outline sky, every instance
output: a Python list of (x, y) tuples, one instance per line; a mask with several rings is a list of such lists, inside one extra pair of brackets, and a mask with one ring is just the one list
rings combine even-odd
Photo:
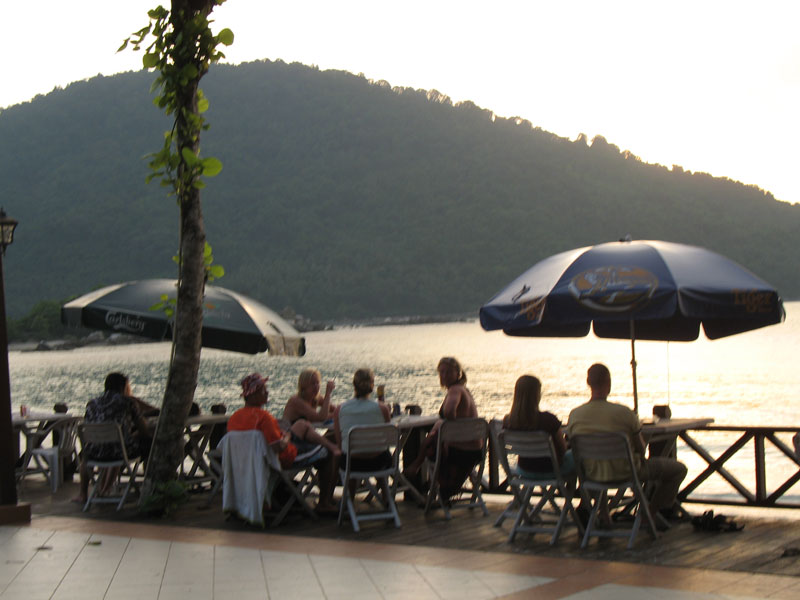
[[(800, 34), (800, 3), (796, 0), (634, 0), (526, 0), (412, 0), (400, 1), (324, 0), (229, 0), (214, 11), (212, 29), (231, 28), (236, 36), (234, 45), (226, 49), (226, 61), (233, 64), (266, 58), (352, 72), (396, 86), (439, 90), (455, 102), (468, 100), (503, 117), (519, 116), (550, 132), (573, 140), (581, 132), (592, 138), (597, 134), (646, 161), (724, 177), (763, 188), (782, 201), (800, 203)], [(147, 10), (159, 4), (157, 0), (0, 0), (0, 109), (99, 74), (108, 74), (141, 69), (141, 53), (115, 52), (124, 38), (147, 23)]]

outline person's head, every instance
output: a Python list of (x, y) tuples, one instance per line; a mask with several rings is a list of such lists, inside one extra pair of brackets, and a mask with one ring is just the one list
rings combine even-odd
[(354, 373), (353, 382), (355, 396), (359, 398), (367, 397), (373, 390), (374, 384), (374, 374), (371, 368), (360, 368)]
[(509, 419), (511, 429), (524, 429), (536, 426), (538, 422), (539, 404), (541, 396), (541, 382), (537, 377), (530, 375), (524, 375), (519, 377), (515, 385), (514, 396)]
[(298, 385), (297, 392), (299, 396), (304, 397), (308, 396), (309, 400), (315, 398), (319, 393), (321, 381), (321, 374), (317, 369), (311, 368), (302, 370), (298, 378)]
[(591, 389), (593, 397), (607, 397), (611, 388), (611, 378), (609, 369), (604, 365), (600, 363), (595, 363), (587, 370), (587, 383)]
[(121, 373), (117, 372), (113, 372), (108, 374), (105, 380), (105, 391), (110, 391), (122, 394), (125, 394), (129, 382), (128, 377)]
[(467, 377), (458, 360), (453, 357), (442, 357), (438, 364), (437, 369), (442, 387), (449, 387), (456, 384), (466, 385)]
[(259, 373), (252, 373), (244, 378), (241, 382), (243, 396), (247, 405), (252, 405), (259, 406), (265, 404), (268, 399), (267, 378), (262, 377)]

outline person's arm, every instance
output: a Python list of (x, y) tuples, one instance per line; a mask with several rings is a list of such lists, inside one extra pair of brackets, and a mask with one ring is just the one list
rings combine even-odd
[(157, 413), (159, 410), (158, 408), (146, 402), (139, 398), (130, 396), (136, 405), (140, 413), (144, 415), (145, 414)]
[(284, 418), (292, 422), (298, 419), (303, 418), (311, 422), (319, 422), (327, 419), (327, 407), (323, 406), (318, 410), (314, 408), (297, 395), (290, 398), (284, 411)]
[(138, 404), (135, 398), (130, 397), (130, 409), (132, 414), (134, 426), (136, 431), (140, 432), (140, 434), (146, 434), (149, 430), (147, 423), (143, 417)]
[(281, 431), (278, 421), (273, 418), (264, 418), (259, 420), (258, 428), (262, 433), (268, 445), (279, 454), (283, 452), (288, 446), (291, 440), (291, 433), (288, 431), (285, 432)]
[(552, 437), (557, 456), (559, 457), (559, 461), (563, 457), (567, 449), (567, 445), (564, 433), (562, 432), (560, 426), (559, 429)]
[(291, 434), (289, 431), (285, 431), (279, 439), (269, 444), (272, 448), (276, 450), (279, 454), (285, 450), (290, 442), (291, 438)]
[(631, 439), (633, 453), (644, 457), (646, 453), (647, 444), (642, 434), (642, 426), (639, 417), (631, 411), (631, 426), (633, 433), (630, 437)]
[(326, 390), (323, 399), (321, 407), (319, 409), (318, 414), (321, 421), (327, 420), (330, 414), (331, 400), (332, 393), (335, 388), (335, 383), (333, 380), (329, 380), (326, 385)]
[(457, 411), (461, 396), (461, 386), (451, 386), (448, 390), (442, 405), (442, 418), (449, 420), (455, 420), (457, 417)]
[(337, 446), (342, 447), (342, 435), (340, 427), (339, 414), (339, 407), (336, 407), (333, 418), (334, 420), (334, 430), (336, 442)]
[(645, 453), (647, 445), (640, 430), (634, 437), (633, 442), (633, 450), (634, 454), (638, 454), (641, 456), (645, 456)]

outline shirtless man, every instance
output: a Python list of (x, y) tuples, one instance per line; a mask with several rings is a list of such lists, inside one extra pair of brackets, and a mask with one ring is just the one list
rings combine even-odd
[(336, 384), (332, 379), (327, 382), (324, 397), (320, 395), (321, 375), (319, 371), (313, 368), (303, 369), (299, 376), (297, 393), (288, 400), (283, 412), (283, 419), (293, 424), (302, 418), (312, 423), (323, 422), (333, 417), (334, 408), (331, 404), (331, 396)]

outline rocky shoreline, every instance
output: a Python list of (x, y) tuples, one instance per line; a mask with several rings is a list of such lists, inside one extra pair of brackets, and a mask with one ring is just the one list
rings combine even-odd
[(125, 334), (115, 333), (108, 335), (101, 331), (95, 331), (83, 337), (53, 340), (47, 340), (9, 343), (9, 351), (31, 352), (38, 351), (59, 351), (68, 350), (90, 346), (112, 346), (147, 343), (156, 343), (156, 340), (149, 339)]
[[(158, 341), (127, 334), (93, 331), (87, 335), (73, 338), (9, 343), (9, 351), (27, 352), (56, 351), (70, 350), (90, 346), (115, 346), (148, 343), (158, 343)], [(474, 315), (462, 315), (418, 316), (399, 316), (368, 319), (361, 321), (353, 321), (332, 323), (308, 322), (297, 328), (300, 333), (304, 333), (312, 331), (328, 331), (341, 328), (426, 324), (433, 323), (462, 322), (474, 319)]]

